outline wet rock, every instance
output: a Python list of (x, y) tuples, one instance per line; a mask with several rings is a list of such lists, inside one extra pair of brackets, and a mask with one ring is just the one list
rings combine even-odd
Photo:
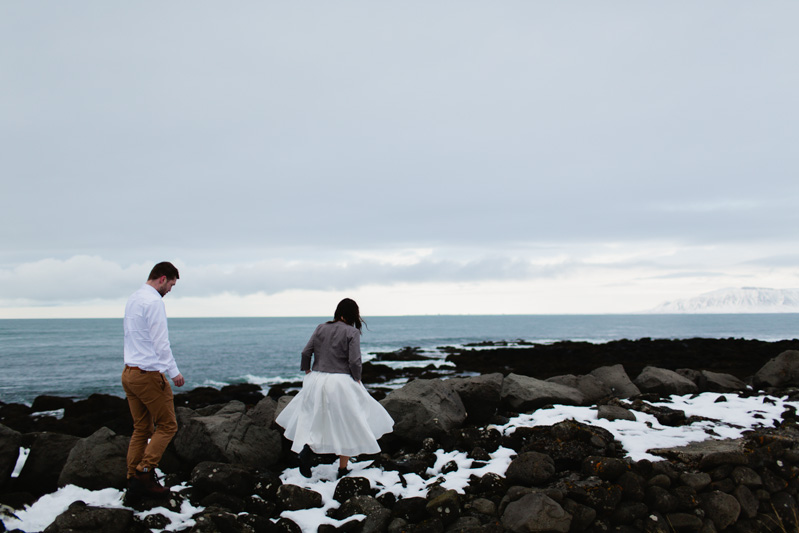
[(570, 387), (578, 390), (584, 396), (584, 405), (591, 405), (596, 403), (605, 398), (613, 395), (612, 389), (606, 384), (595, 376), (589, 375), (576, 376), (571, 374), (560, 376), (555, 376), (547, 379), (546, 381)]
[(439, 438), (462, 425), (468, 415), (460, 397), (452, 388), (440, 379), (418, 379), (390, 393), (381, 403), (395, 421), (394, 433), (405, 440), (419, 442), (428, 437)]
[(317, 492), (312, 490), (289, 484), (283, 484), (278, 489), (276, 495), (277, 502), (286, 510), (298, 510), (322, 507), (323, 503), (322, 496)]
[(19, 458), (19, 449), (22, 442), (22, 435), (18, 432), (0, 424), (0, 491), (6, 486)]
[(182, 459), (190, 464), (195, 464), (205, 461), (226, 462), (258, 468), (273, 465), (279, 460), (282, 452), (281, 434), (272, 429), (255, 424), (251, 418), (244, 413), (245, 407), (242, 402), (232, 401), (214, 414), (207, 416), (192, 415), (181, 409), (179, 429), (173, 441), (176, 452)]
[(126, 488), (127, 456), (129, 437), (118, 435), (108, 428), (101, 428), (89, 437), (80, 440), (74, 445), (69, 454), (58, 479), (58, 486), (71, 484), (91, 490), (98, 490), (110, 487), (121, 489)]
[(251, 409), (247, 413), (253, 423), (259, 426), (268, 428), (271, 427), (275, 420), (277, 408), (277, 400), (267, 396), (262, 399)]
[(488, 453), (493, 453), (498, 449), (502, 442), (502, 435), (497, 429), (493, 428), (480, 427), (478, 428), (465, 428), (454, 430), (451, 434), (455, 437), (454, 448), (466, 452), (479, 448)]
[(401, 499), (397, 501), (392, 510), (393, 516), (400, 518), (409, 523), (417, 523), (423, 521), (429, 516), (426, 509), (428, 501), (424, 498), (420, 497), (410, 497)]
[(730, 374), (714, 372), (707, 370), (702, 370), (700, 373), (702, 382), (701, 389), (712, 392), (732, 392), (741, 391), (746, 389), (746, 384), (740, 379)]
[(762, 479), (755, 470), (746, 466), (737, 466), (732, 471), (730, 477), (736, 484), (749, 486), (750, 487), (758, 487), (763, 484)]
[(69, 454), (74, 446), (79, 442), (80, 438), (70, 435), (47, 432), (26, 435), (26, 438), (31, 439), (30, 452), (23, 469), (17, 481), (17, 489), (33, 493), (40, 496), (55, 491), (58, 487), (58, 479), (67, 461)]
[(619, 525), (630, 525), (635, 521), (643, 518), (650, 513), (650, 508), (645, 503), (641, 502), (627, 501), (629, 502), (621, 502), (612, 513), (611, 518), (612, 523)]
[(700, 505), (704, 512), (706, 517), (712, 521), (718, 530), (724, 530), (735, 522), (739, 516), (741, 511), (741, 507), (735, 496), (718, 491), (714, 491), (700, 495)]
[(623, 474), (629, 470), (630, 466), (625, 460), (611, 457), (595, 456), (589, 456), (583, 462), (582, 471), (588, 475), (595, 475), (604, 480), (609, 481), (615, 481)]
[(680, 480), (683, 484), (692, 488), (697, 491), (700, 491), (709, 485), (712, 480), (709, 474), (702, 472), (685, 472), (680, 475)]
[(754, 386), (762, 388), (769, 387), (799, 386), (799, 351), (795, 350), (787, 350), (770, 360), (755, 373), (752, 381)]
[(655, 393), (663, 395), (678, 394), (678, 395), (695, 393), (699, 390), (696, 384), (692, 381), (671, 370), (651, 366), (647, 366), (643, 370), (633, 382), (643, 393)]
[(658, 448), (650, 449), (649, 452), (655, 455), (674, 460), (708, 471), (720, 465), (728, 464), (739, 465), (745, 465), (748, 461), (744, 453), (744, 443), (739, 439), (721, 439), (689, 443), (688, 445), (669, 448)]
[(341, 478), (336, 485), (333, 498), (340, 503), (343, 503), (355, 496), (375, 496), (376, 491), (372, 489), (368, 479), (361, 477), (348, 477)]
[(614, 439), (612, 434), (605, 429), (571, 420), (567, 420), (550, 426), (522, 427), (503, 439), (503, 445), (519, 452), (536, 451), (550, 456), (555, 462), (556, 470), (577, 470), (581, 468), (583, 459), (588, 456), (605, 456), (614, 457), (619, 455), (621, 448)]
[(585, 531), (594, 521), (597, 515), (596, 510), (590, 507), (578, 503), (566, 497), (561, 505), (565, 511), (572, 516), (570, 531), (575, 532)]
[(504, 527), (516, 533), (529, 532), (550, 532), (565, 533), (569, 532), (572, 520), (572, 516), (568, 513), (556, 502), (544, 494), (536, 492), (524, 496), (508, 505), (502, 516), (502, 523)]
[(591, 371), (590, 374), (598, 379), (611, 389), (612, 395), (618, 398), (628, 398), (639, 395), (641, 392), (635, 384), (630, 379), (623, 365), (618, 364), (607, 366), (602, 366)]
[(431, 517), (440, 519), (445, 526), (454, 523), (460, 516), (460, 499), (457, 492), (453, 490), (447, 490), (444, 493), (433, 498), (426, 504), (426, 511)]
[(496, 504), (491, 500), (484, 498), (476, 498), (464, 506), (467, 511), (471, 511), (475, 513), (491, 516), (495, 516), (497, 511)]
[(386, 529), (391, 519), (391, 511), (382, 506), (373, 496), (355, 496), (346, 501), (335, 513), (337, 519), (342, 520), (357, 514), (361, 514), (367, 516), (361, 523), (361, 533), (372, 533), (382, 531)]
[(673, 530), (677, 532), (686, 532), (699, 531), (703, 525), (702, 519), (695, 515), (690, 513), (671, 513), (666, 515), (666, 520)]
[(523, 452), (512, 460), (506, 471), (506, 477), (510, 482), (530, 487), (540, 485), (551, 479), (555, 472), (555, 464), (552, 458), (544, 453), (534, 452)]
[(140, 533), (148, 530), (143, 524), (134, 522), (133, 511), (126, 509), (112, 509), (87, 506), (82, 500), (71, 504), (67, 510), (62, 513), (45, 529), (43, 533), (62, 533), (93, 532), (100, 533), (113, 531), (123, 533)]
[(665, 488), (657, 486), (649, 486), (646, 490), (646, 504), (652, 509), (665, 514), (677, 511), (679, 507), (677, 499)]
[(233, 465), (225, 463), (211, 462), (202, 462), (191, 471), (191, 485), (202, 494), (210, 494), (216, 492), (225, 492), (242, 497), (251, 496), (256, 490), (256, 486), (260, 480), (252, 470), (239, 465)]
[(626, 471), (615, 482), (621, 487), (623, 499), (629, 501), (640, 502), (645, 500), (647, 483), (646, 479), (637, 473), (630, 471)]
[(597, 412), (597, 419), (606, 419), (611, 421), (616, 420), (622, 420), (637, 421), (636, 417), (633, 411), (617, 405), (599, 405)]
[(732, 494), (736, 499), (740, 505), (743, 516), (747, 518), (753, 518), (757, 516), (759, 506), (760, 502), (754, 495), (750, 489), (746, 485), (743, 485), (736, 487)]
[(583, 395), (576, 389), (555, 383), (549, 382), (526, 376), (515, 374), (510, 374), (504, 378), (501, 395), (503, 404), (518, 412), (530, 412), (549, 404), (583, 405), (584, 401)]
[(460, 397), (467, 412), (467, 420), (468, 424), (480, 425), (489, 423), (500, 405), (503, 376), (500, 372), (466, 378), (451, 378), (446, 381)]

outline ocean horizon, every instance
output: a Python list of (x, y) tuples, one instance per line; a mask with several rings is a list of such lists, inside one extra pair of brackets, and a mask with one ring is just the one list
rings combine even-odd
[[(799, 314), (776, 313), (772, 314), (662, 314), (542, 315), (419, 315), (367, 317), (361, 343), (364, 362), (372, 359), (375, 353), (392, 352), (407, 347), (419, 347), (438, 366), (447, 367), (445, 347), (462, 347), (470, 344), (503, 342), (513, 345), (519, 342), (545, 344), (564, 340), (600, 343), (623, 339), (737, 338), (772, 341), (797, 339)], [(38, 395), (50, 395), (83, 398), (95, 392), (123, 396), (119, 380), (122, 364), (122, 318), (37, 318), (33, 319), (0, 319), (0, 361), (3, 371), (0, 381), (0, 402), (30, 404)], [(329, 317), (229, 317), (187, 318), (169, 318), (170, 338), (176, 361), (187, 382), (180, 392), (203, 386), (222, 387), (229, 384), (250, 383), (260, 386), (266, 391), (273, 384), (300, 381), (299, 354), (316, 326)], [(431, 363), (397, 361), (384, 363), (396, 367)]]

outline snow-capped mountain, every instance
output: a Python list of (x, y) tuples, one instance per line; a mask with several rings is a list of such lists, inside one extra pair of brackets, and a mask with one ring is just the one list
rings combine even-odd
[(666, 302), (648, 311), (648, 313), (799, 313), (799, 289), (780, 289), (745, 287), (741, 288), (727, 288), (705, 293), (693, 298)]

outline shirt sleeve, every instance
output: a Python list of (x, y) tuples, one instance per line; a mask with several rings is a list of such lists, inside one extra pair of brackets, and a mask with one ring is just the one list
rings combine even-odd
[(350, 372), (353, 378), (357, 381), (361, 381), (362, 369), (362, 365), (360, 345), (360, 332), (355, 329), (349, 339), (349, 362)]
[(154, 352), (160, 362), (166, 365), (166, 372), (169, 377), (173, 378), (180, 374), (180, 373), (171, 350), (168, 334), (167, 318), (165, 311), (165, 307), (162, 301), (158, 301), (149, 307), (148, 317), (148, 321)]
[(314, 351), (314, 342), (317, 334), (318, 326), (305, 346), (301, 353), (301, 371), (307, 371), (311, 370), (311, 363), (312, 355)]

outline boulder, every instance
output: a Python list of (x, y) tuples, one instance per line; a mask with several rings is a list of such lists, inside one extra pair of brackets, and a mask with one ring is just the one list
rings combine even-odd
[(81, 439), (71, 435), (47, 432), (27, 435), (33, 439), (28, 457), (17, 481), (19, 490), (26, 491), (39, 496), (53, 492), (58, 488), (58, 480), (72, 449)]
[(344, 520), (349, 517), (355, 515), (365, 515), (366, 517), (361, 523), (360, 529), (357, 530), (363, 533), (372, 533), (385, 531), (391, 519), (392, 514), (390, 510), (384, 507), (378, 500), (371, 496), (362, 495), (360, 496), (355, 496), (346, 501), (336, 512), (336, 517), (340, 520)]
[(609, 387), (613, 395), (618, 398), (628, 398), (639, 395), (642, 392), (633, 383), (630, 379), (624, 368), (620, 363), (615, 365), (599, 367), (591, 371), (589, 375), (594, 376)]
[(214, 462), (202, 462), (191, 471), (191, 484), (202, 496), (216, 492), (228, 493), (240, 497), (248, 497), (255, 493), (267, 499), (272, 499), (281, 483), (278, 477), (268, 473), (259, 473), (240, 465)]
[(432, 498), (426, 505), (426, 511), (431, 517), (439, 519), (446, 526), (450, 525), (457, 521), (460, 517), (460, 498), (457, 491), (450, 489)]
[(753, 377), (753, 385), (756, 387), (779, 387), (795, 386), (799, 385), (799, 351), (795, 350), (787, 350), (770, 360), (757, 371)]
[(256, 425), (268, 428), (271, 427), (276, 417), (277, 403), (273, 398), (267, 396), (258, 402), (247, 414)]
[(149, 531), (143, 524), (134, 522), (134, 514), (132, 510), (126, 509), (115, 509), (87, 506), (83, 501), (78, 501), (71, 504), (67, 510), (62, 513), (45, 529), (43, 533), (110, 532), (131, 533)]
[(354, 496), (373, 496), (378, 492), (371, 488), (371, 484), (367, 478), (346, 476), (338, 481), (334, 490), (333, 499), (342, 504)]
[(281, 435), (275, 430), (257, 424), (244, 412), (246, 408), (243, 403), (233, 400), (214, 413), (207, 416), (191, 415), (185, 407), (180, 409), (181, 414), (179, 419), (182, 423), (173, 441), (177, 454), (191, 465), (206, 461), (233, 463), (255, 468), (271, 466), (279, 460), (282, 450)]
[(593, 375), (587, 375), (577, 376), (570, 374), (565, 375), (553, 376), (545, 381), (556, 383), (574, 388), (580, 391), (584, 395), (584, 405), (593, 405), (604, 398), (614, 395), (610, 387)]
[(58, 479), (58, 486), (64, 486), (70, 484), (92, 490), (98, 490), (110, 487), (121, 489), (126, 488), (127, 463), (126, 459), (129, 441), (129, 437), (118, 435), (104, 426), (88, 437), (79, 440), (70, 451), (66, 461)]
[(276, 495), (277, 502), (286, 510), (298, 510), (323, 507), (323, 502), (322, 495), (318, 492), (291, 484), (283, 484), (278, 489)]
[(563, 509), (557, 502), (540, 492), (535, 492), (526, 495), (507, 505), (502, 517), (502, 526), (516, 533), (539, 532), (547, 532), (566, 533), (570, 531), (572, 516)]
[(466, 410), (469, 423), (478, 425), (489, 423), (500, 405), (503, 376), (500, 372), (468, 378), (452, 378), (446, 381), (460, 397)]
[(438, 438), (461, 426), (466, 419), (467, 413), (459, 395), (445, 382), (439, 379), (417, 379), (390, 393), (380, 402), (395, 421), (394, 434), (404, 439), (419, 442), (428, 437)]
[(545, 454), (537, 452), (526, 452), (520, 454), (512, 460), (507, 469), (505, 476), (510, 482), (524, 486), (529, 487), (540, 485), (551, 479), (555, 472), (555, 464), (552, 458)]
[(510, 374), (503, 380), (502, 395), (502, 402), (514, 410), (520, 412), (531, 412), (545, 405), (550, 404), (583, 405), (584, 397), (580, 391), (574, 388), (529, 377), (516, 374)]
[(604, 419), (612, 421), (615, 420), (624, 420), (635, 421), (637, 420), (635, 414), (630, 410), (620, 406), (616, 405), (604, 404), (606, 405), (600, 405), (597, 410), (597, 419)]
[(746, 390), (746, 384), (741, 380), (731, 374), (714, 372), (703, 369), (700, 373), (700, 387), (704, 390), (712, 392), (731, 392)]
[(19, 457), (19, 451), (22, 440), (22, 435), (0, 423), (0, 489), (3, 489), (8, 482)]
[(713, 491), (700, 495), (701, 508), (705, 511), (705, 516), (711, 520), (719, 531), (723, 530), (737, 521), (741, 511), (741, 506), (737, 499), (733, 496), (719, 491)]
[(643, 392), (648, 392), (666, 395), (676, 394), (679, 395), (696, 393), (700, 390), (697, 385), (692, 381), (671, 370), (650, 366), (646, 366), (634, 381), (634, 384)]

